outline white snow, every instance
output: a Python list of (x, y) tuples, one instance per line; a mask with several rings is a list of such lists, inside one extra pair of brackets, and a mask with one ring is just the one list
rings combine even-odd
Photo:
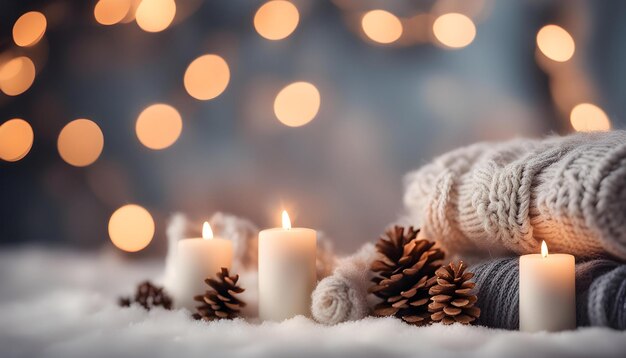
[(395, 319), (369, 319), (327, 327), (300, 316), (280, 323), (237, 320), (207, 323), (190, 320), (187, 310), (167, 311), (159, 309), (148, 312), (139, 307), (121, 308), (116, 305), (118, 294), (131, 294), (136, 283), (146, 278), (154, 279), (162, 276), (163, 265), (161, 261), (124, 261), (114, 252), (91, 253), (63, 252), (32, 248), (0, 252), (0, 357), (227, 357), (310, 357), (337, 356), (361, 358), (370, 357), (490, 357), (563, 356), (586, 357), (609, 356), (626, 357), (626, 333), (607, 329), (591, 328), (568, 332), (531, 334), (457, 325), (445, 326), (411, 327)]

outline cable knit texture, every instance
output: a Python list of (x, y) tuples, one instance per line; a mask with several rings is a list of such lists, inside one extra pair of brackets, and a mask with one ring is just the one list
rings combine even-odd
[(368, 288), (371, 283), (372, 274), (369, 267), (376, 256), (376, 249), (372, 243), (364, 245), (356, 254), (340, 260), (332, 275), (325, 278), (319, 282), (312, 295), (312, 315), (318, 322), (331, 325), (347, 321), (362, 319), (368, 315), (371, 306), (368, 302)]
[(404, 201), (410, 223), (422, 227), (426, 236), (437, 239), (450, 253), (455, 254), (489, 257), (538, 252), (541, 240), (545, 240), (553, 252), (568, 252), (579, 258), (615, 257), (626, 261), (626, 134), (623, 130), (605, 133), (584, 133), (561, 137), (550, 137), (544, 140), (517, 140), (501, 143), (479, 143), (444, 154), (420, 169), (407, 175)]
[[(626, 265), (620, 266), (616, 262), (608, 260), (593, 260), (576, 265), (577, 326), (604, 326), (626, 330)], [(475, 273), (476, 288), (478, 292), (477, 306), (481, 308), (481, 316), (475, 323), (489, 327), (516, 330), (519, 326), (519, 258), (500, 258), (472, 266), (468, 270)]]

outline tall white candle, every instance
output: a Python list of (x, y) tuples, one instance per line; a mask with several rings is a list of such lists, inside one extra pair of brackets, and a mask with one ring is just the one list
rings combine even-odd
[(521, 331), (531, 332), (544, 331), (557, 331), (575, 329), (576, 325), (575, 280), (575, 257), (568, 254), (549, 254), (546, 243), (542, 242), (542, 254), (524, 255), (520, 257), (519, 274), (519, 327)]
[(281, 321), (299, 315), (310, 316), (311, 295), (316, 283), (316, 230), (304, 228), (292, 228), (287, 212), (283, 211), (283, 228), (276, 228), (264, 230), (259, 233), (258, 277), (259, 285), (259, 315), (261, 319), (266, 320)]
[(220, 271), (222, 267), (231, 268), (233, 253), (233, 246), (230, 240), (214, 237), (209, 224), (206, 221), (203, 226), (202, 234), (202, 238), (192, 238), (180, 240), (178, 243), (175, 265), (174, 278), (172, 293), (176, 307), (184, 307), (193, 311), (199, 303), (193, 300), (194, 296), (204, 293), (208, 288), (204, 280), (209, 277), (213, 277)]

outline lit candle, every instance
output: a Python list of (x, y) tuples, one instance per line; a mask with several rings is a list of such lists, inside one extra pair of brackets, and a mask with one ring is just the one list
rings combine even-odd
[(282, 217), (283, 227), (264, 230), (259, 233), (258, 275), (259, 287), (259, 315), (261, 319), (266, 320), (281, 321), (299, 315), (310, 316), (311, 295), (316, 283), (316, 230), (304, 228), (292, 228), (287, 212), (283, 211)]
[(519, 274), (519, 327), (521, 331), (531, 332), (544, 331), (556, 331), (576, 329), (575, 278), (575, 257), (568, 254), (549, 254), (546, 243), (542, 241), (541, 254), (524, 255), (520, 257)]
[(194, 296), (204, 293), (208, 287), (204, 281), (206, 278), (215, 276), (224, 266), (230, 270), (233, 256), (233, 246), (230, 240), (214, 237), (210, 226), (208, 222), (203, 223), (202, 238), (192, 238), (180, 240), (178, 243), (175, 264), (174, 281), (172, 284), (172, 293), (174, 300), (174, 304), (178, 307), (184, 307), (193, 311), (198, 304), (193, 299)]

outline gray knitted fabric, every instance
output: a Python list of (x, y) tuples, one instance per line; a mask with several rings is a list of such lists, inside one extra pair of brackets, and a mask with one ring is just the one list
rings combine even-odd
[[(576, 265), (577, 326), (605, 326), (620, 329), (626, 329), (626, 265), (620, 266), (615, 262), (607, 260), (594, 260)], [(489, 327), (516, 330), (519, 326), (519, 258), (501, 258), (474, 265), (468, 269), (474, 273), (478, 297), (477, 306), (481, 308), (481, 316), (475, 323)]]
[(514, 258), (500, 258), (470, 267), (467, 271), (475, 273), (474, 279), (478, 298), (476, 305), (481, 309), (481, 316), (477, 319), (476, 324), (495, 328), (514, 329), (518, 329), (519, 325), (519, 272), (518, 259)]
[(501, 143), (479, 143), (444, 154), (420, 169), (407, 175), (404, 200), (409, 222), (422, 227), (427, 237), (436, 238), (450, 253), (486, 257), (539, 252), (541, 240), (546, 240), (551, 251), (570, 253), (579, 258), (590, 258), (612, 256), (626, 261), (626, 131), (615, 131), (607, 133), (590, 133), (548, 138), (544, 140), (517, 140)]
[[(576, 296), (577, 322), (577, 326), (595, 326), (599, 325), (596, 318), (592, 324), (589, 316), (597, 317), (601, 314), (600, 310), (594, 310), (594, 313), (590, 314), (590, 306), (592, 303), (589, 298), (590, 290), (592, 284), (609, 271), (614, 269), (619, 265), (615, 261), (607, 260), (593, 260), (576, 265), (576, 286), (577, 298)], [(594, 295), (601, 291), (600, 286), (596, 285), (594, 289)]]
[(589, 299), (588, 308), (590, 324), (594, 326), (605, 326), (623, 330), (626, 329), (626, 266), (620, 266), (605, 274), (592, 282), (589, 292)]

